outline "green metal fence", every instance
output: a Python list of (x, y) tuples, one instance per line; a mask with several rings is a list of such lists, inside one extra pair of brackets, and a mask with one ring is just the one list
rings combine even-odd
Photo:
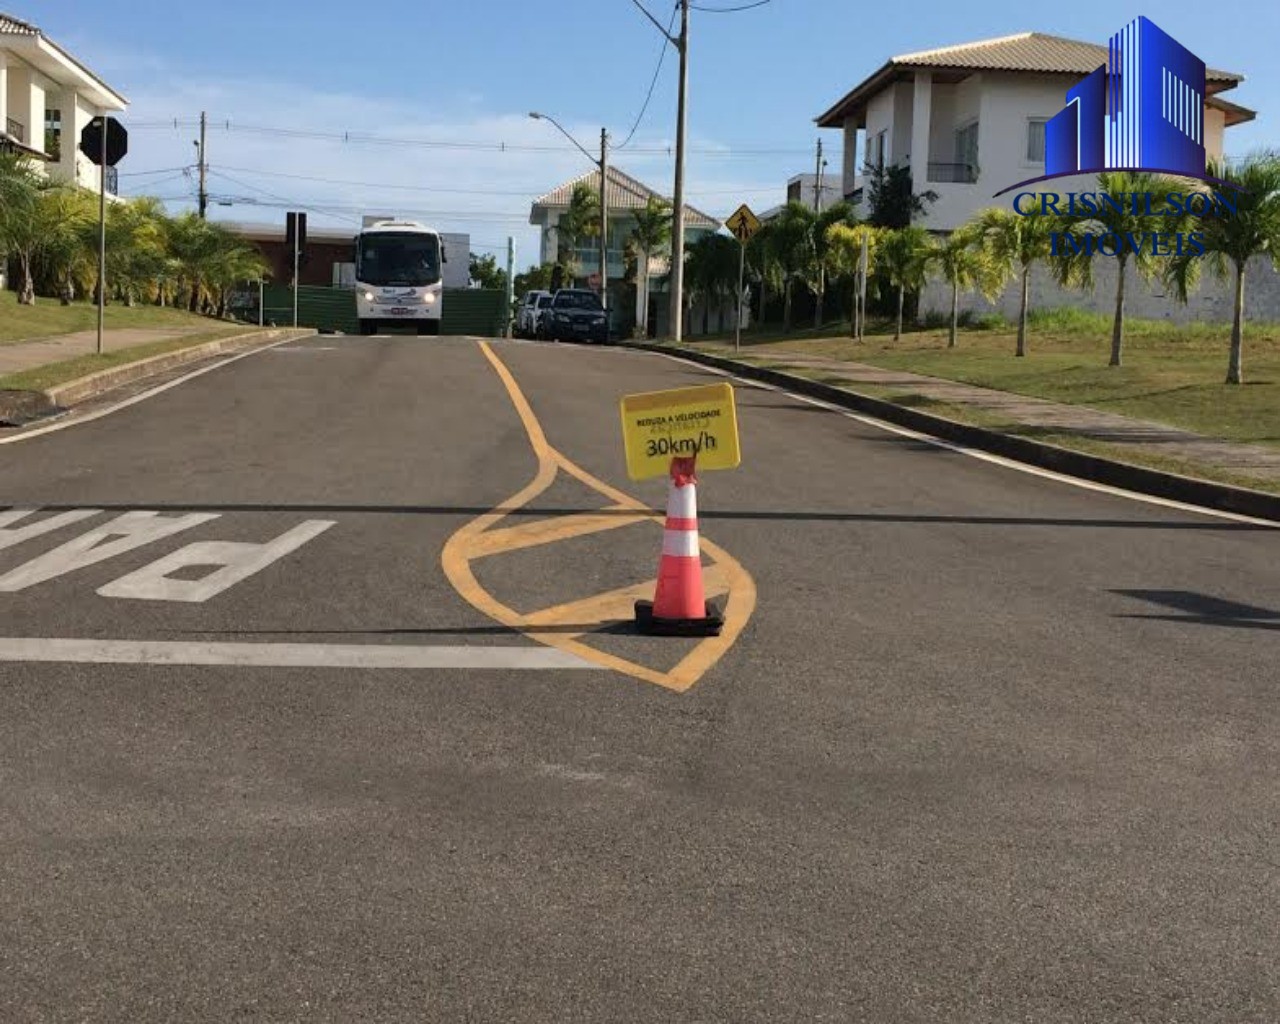
[[(463, 289), (446, 289), (443, 298), (442, 334), (459, 334), (495, 337), (504, 334), (507, 318), (506, 296), (504, 292), (493, 290)], [(303, 286), (298, 293), (298, 325), (328, 332), (359, 333), (354, 294), (350, 289)], [(264, 322), (284, 326), (293, 325), (293, 292), (291, 288), (271, 286), (263, 290)]]

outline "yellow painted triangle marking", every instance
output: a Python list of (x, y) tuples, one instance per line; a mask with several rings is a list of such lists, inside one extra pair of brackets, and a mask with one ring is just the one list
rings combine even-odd
[(474, 559), (575, 538), (629, 526), (653, 518), (655, 514), (616, 506), (602, 511), (559, 516), (525, 523), (517, 526), (488, 530), (470, 538), (464, 550), (468, 558)]

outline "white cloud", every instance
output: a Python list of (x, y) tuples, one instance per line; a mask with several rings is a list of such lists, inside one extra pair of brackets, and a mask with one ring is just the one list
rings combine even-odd
[[(286, 206), (311, 207), (314, 226), (353, 226), (364, 212), (412, 215), (447, 230), (470, 232), (474, 248), (504, 246), (508, 234), (516, 237), (518, 267), (537, 258), (538, 231), (527, 223), (532, 199), (592, 167), (550, 124), (531, 120), (525, 111), (499, 114), (477, 112), (473, 103), (457, 103), (455, 116), (406, 101), (388, 101), (265, 80), (196, 81), (162, 74), (163, 84), (133, 89), (125, 124), (132, 124), (129, 156), (121, 166), (123, 192), (165, 197), (175, 209), (195, 205), (195, 122), (200, 110), (208, 111), (208, 187), (214, 203), (210, 217), (258, 223), (282, 222)], [(688, 203), (722, 217), (745, 198), (759, 209), (776, 204), (782, 196), (786, 174), (751, 176), (759, 168), (709, 154), (689, 160)], [(667, 148), (671, 141), (656, 133), (613, 155), (615, 164), (664, 194), (671, 191), (673, 160), (664, 153), (631, 151)], [(589, 149), (598, 144), (599, 127), (566, 121), (566, 128)], [(347, 132), (368, 134), (389, 142), (379, 143), (307, 136)], [(703, 150), (716, 147), (715, 140), (701, 138), (692, 144)], [(263, 131), (263, 127), (287, 129), (282, 135)], [(548, 151), (530, 151), (522, 147), (547, 147)]]

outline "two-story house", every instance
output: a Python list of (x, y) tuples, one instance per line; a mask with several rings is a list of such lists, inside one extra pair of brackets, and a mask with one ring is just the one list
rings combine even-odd
[[(1045, 124), (1065, 106), (1065, 92), (1109, 59), (1106, 46), (1026, 31), (1016, 35), (894, 56), (816, 119), (818, 126), (842, 130), (844, 195), (851, 196), (862, 182), (856, 180), (866, 166), (909, 164), (915, 192), (933, 191), (938, 196), (920, 222), (929, 230), (952, 230), (993, 202), (992, 196), (1001, 189), (1044, 173)], [(1221, 157), (1225, 129), (1254, 118), (1256, 114), (1221, 97), (1243, 80), (1241, 75), (1208, 68), (1205, 101), (1205, 148), (1209, 158)]]
[[(1009, 197), (995, 198), (995, 193), (1045, 173), (1045, 125), (1066, 106), (1066, 92), (1108, 61), (1108, 47), (1035, 32), (1024, 33), (892, 57), (816, 119), (818, 126), (843, 131), (843, 188), (846, 198), (856, 199), (867, 166), (906, 165), (911, 168), (913, 191), (938, 195), (917, 223), (934, 232), (952, 231), (984, 208), (1009, 204)], [(1223, 283), (1208, 278), (1186, 305), (1171, 301), (1159, 282), (1133, 281), (1125, 300), (1133, 315), (1179, 320), (1231, 318), (1231, 297)], [(1243, 81), (1242, 75), (1208, 67), (1204, 100), (1204, 148), (1209, 159), (1223, 157), (1226, 130), (1256, 117), (1255, 112), (1223, 97)], [(1107, 312), (1113, 302), (1115, 265), (1105, 259), (1095, 265), (1095, 289), (1083, 294), (1057, 287), (1044, 266), (1037, 265), (1032, 272), (1032, 308), (1072, 306)], [(1273, 319), (1280, 315), (1280, 275), (1261, 257), (1245, 305), (1250, 318)], [(948, 309), (950, 291), (933, 277), (920, 298), (920, 311)], [(1096, 187), (1096, 175), (1084, 180), (1071, 175), (1053, 182), (1055, 192)], [(1012, 285), (993, 306), (1006, 316), (1015, 315), (1020, 300)], [(962, 296), (962, 308), (983, 311), (993, 307), (978, 295)]]
[[(48, 174), (96, 191), (99, 186), (99, 169), (78, 150), (79, 134), (92, 118), (124, 110), (128, 101), (34, 25), (0, 11), (0, 148), (30, 154)], [(115, 193), (115, 176), (109, 168), (107, 175), (108, 190)]]
[[(606, 253), (612, 323), (615, 330), (627, 329), (632, 321), (630, 304), (617, 301), (625, 293), (622, 284), (626, 269), (626, 250), (636, 224), (634, 210), (645, 208), (652, 197), (671, 200), (611, 165), (608, 174), (608, 236)], [(596, 170), (564, 183), (533, 201), (529, 222), (541, 229), (540, 258), (543, 263), (556, 263), (560, 255), (559, 220), (568, 210), (574, 187), (584, 183), (595, 195), (600, 193), (600, 171)], [(649, 278), (650, 324), (660, 331), (666, 331), (666, 303), (653, 300), (669, 270), (670, 249), (651, 257)], [(577, 240), (570, 254), (579, 274), (577, 282), (584, 285), (590, 276), (598, 270), (600, 259), (599, 239), (594, 235)], [(716, 232), (722, 226), (718, 220), (685, 204), (685, 243), (691, 244), (704, 235)]]

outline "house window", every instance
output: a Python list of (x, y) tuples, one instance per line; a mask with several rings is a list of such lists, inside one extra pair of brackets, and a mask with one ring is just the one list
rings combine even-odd
[(1027, 138), (1026, 159), (1028, 163), (1043, 164), (1045, 160), (1045, 137), (1046, 119), (1029, 119), (1027, 127)]
[(883, 169), (886, 162), (887, 138), (887, 128), (877, 133), (874, 140), (872, 155), (872, 163), (878, 168)]
[(45, 110), (44, 139), (44, 150), (54, 162), (59, 161), (61, 157), (60, 147), (61, 143), (62, 118), (60, 109), (53, 108)]
[(978, 122), (974, 121), (955, 130), (955, 158), (957, 177), (953, 180), (970, 182), (976, 181), (978, 158)]

